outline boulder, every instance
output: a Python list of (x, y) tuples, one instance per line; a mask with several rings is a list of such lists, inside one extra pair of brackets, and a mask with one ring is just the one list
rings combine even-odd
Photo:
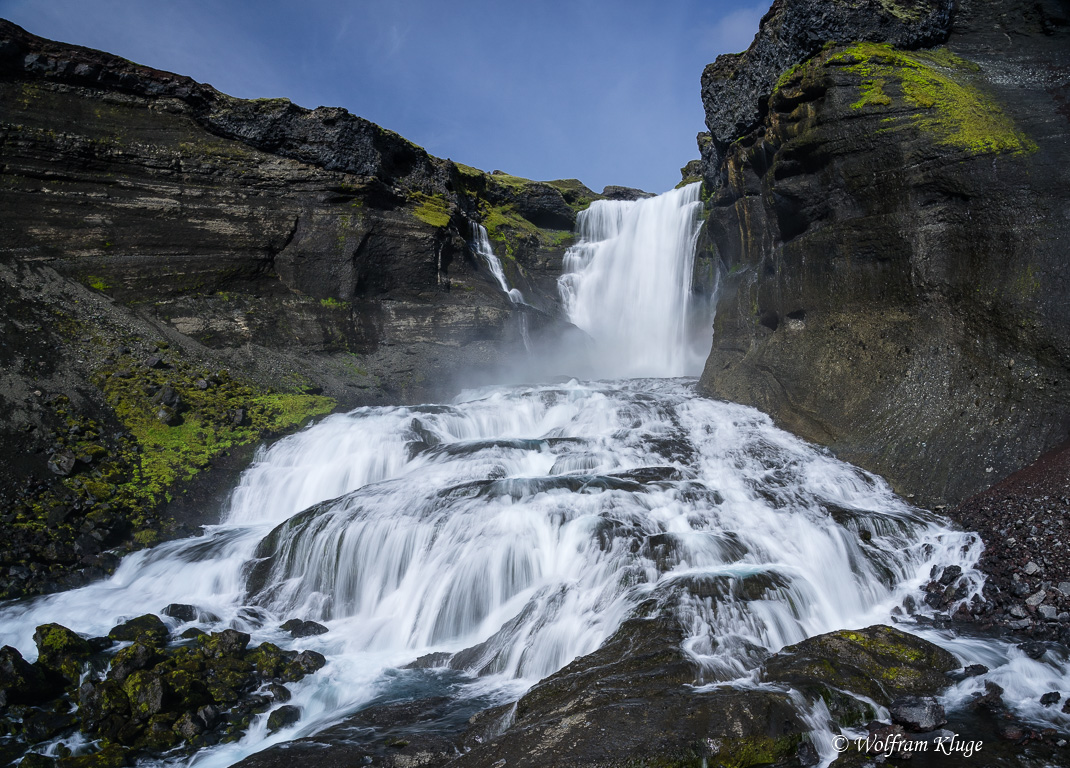
[(163, 615), (170, 617), (183, 622), (194, 622), (197, 618), (198, 612), (195, 606), (187, 604), (170, 604), (162, 610)]
[(137, 640), (144, 637), (146, 642), (156, 645), (161, 645), (167, 643), (170, 637), (170, 633), (167, 627), (159, 617), (153, 614), (145, 614), (117, 625), (109, 631), (108, 638), (117, 641), (124, 641)]
[(779, 691), (722, 689), (698, 693), (691, 687), (699, 672), (680, 648), (684, 633), (671, 619), (629, 619), (598, 651), (578, 659), (536, 685), (517, 702), (514, 721), (498, 737), (476, 743), (455, 761), (457, 768), (491, 767), (503, 759), (508, 766), (542, 766), (567, 753), (570, 765), (585, 766), (652, 763), (749, 765), (794, 760), (807, 727), (800, 719), (788, 694)]
[(908, 731), (918, 733), (925, 733), (933, 731), (947, 723), (947, 718), (944, 708), (935, 697), (927, 696), (904, 696), (896, 699), (889, 705), (889, 709), (893, 723), (900, 725)]
[(88, 641), (67, 628), (57, 624), (45, 624), (37, 627), (33, 638), (38, 650), (37, 664), (48, 674), (57, 676), (69, 684), (78, 684), (85, 663), (93, 653), (93, 648)]
[(17, 649), (10, 646), (3, 646), (0, 650), (0, 711), (9, 705), (26, 704), (35, 704), (47, 697), (47, 688), (44, 676), (39, 668), (25, 661)]
[(270, 734), (281, 729), (289, 726), (299, 721), (301, 715), (301, 711), (299, 707), (287, 704), (279, 707), (271, 712), (268, 718), (267, 727)]
[(785, 683), (813, 694), (837, 700), (835, 692), (844, 690), (863, 695), (885, 706), (903, 695), (926, 695), (940, 692), (949, 686), (951, 681), (945, 673), (959, 668), (959, 664), (953, 655), (930, 642), (888, 626), (875, 625), (860, 630), (841, 630), (816, 636), (784, 648), (766, 661), (763, 678), (768, 681)]

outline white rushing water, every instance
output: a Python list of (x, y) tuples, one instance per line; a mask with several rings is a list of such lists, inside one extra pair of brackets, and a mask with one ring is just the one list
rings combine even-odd
[[(198, 760), (224, 765), (268, 744), (327, 724), (377, 695), (387, 670), (434, 651), (456, 652), (484, 643), (464, 664), (470, 672), (486, 676), (478, 690), (514, 694), (597, 646), (645, 599), (671, 605), (692, 635), (685, 646), (704, 667), (707, 683), (746, 678), (758, 661), (747, 652), (752, 644), (773, 650), (823, 631), (888, 621), (890, 612), (925, 582), (933, 565), (958, 564), (969, 574), (979, 551), (975, 536), (949, 530), (940, 519), (905, 504), (879, 480), (776, 428), (754, 409), (696, 397), (690, 380), (634, 380), (487, 389), (446, 406), (365, 408), (332, 417), (265, 450), (243, 477), (222, 523), (198, 538), (174, 542), (128, 557), (111, 580), (5, 608), (0, 616), (0, 639), (32, 657), (34, 626), (57, 620), (84, 634), (103, 635), (122, 618), (160, 610), (170, 602), (190, 603), (219, 617), (208, 629), (234, 626), (286, 647), (312, 648), (328, 655), (330, 665), (295, 688), (303, 723), (267, 739), (261, 722), (242, 743), (204, 752)], [(276, 627), (294, 616), (324, 621), (330, 633), (294, 643)], [(248, 563), (260, 559), (246, 595)]]
[[(452, 694), (505, 702), (578, 656), (594, 651), (639, 605), (661, 604), (687, 628), (686, 650), (702, 668), (704, 683), (753, 685), (761, 654), (827, 631), (891, 622), (893, 612), (930, 580), (931, 570), (957, 564), (969, 582), (964, 601), (980, 590), (979, 539), (896, 497), (884, 482), (780, 430), (757, 410), (698, 397), (691, 379), (649, 378), (491, 388), (466, 392), (447, 405), (363, 408), (331, 417), (260, 452), (229, 500), (221, 522), (200, 536), (129, 555), (111, 578), (79, 589), (0, 607), (0, 640), (33, 659), (36, 625), (56, 621), (86, 635), (101, 636), (122, 620), (182, 602), (199, 607), (205, 631), (234, 627), (286, 648), (313, 649), (327, 656), (328, 666), (292, 687), (302, 721), (271, 736), (261, 715), (241, 742), (200, 751), (193, 764), (224, 767), (273, 743), (316, 732), (395, 686), (399, 667), (429, 653), (451, 654), (465, 681)], [(612, 375), (645, 371), (664, 376), (696, 369), (689, 291), (697, 186), (638, 203), (597, 203), (580, 218), (583, 243), (569, 255), (572, 272), (563, 284), (571, 316), (599, 345)], [(1065, 725), (1068, 717), (1034, 703), (1047, 690), (1070, 692), (1070, 664), (1062, 657), (1034, 661), (1006, 643), (957, 638), (926, 632), (967, 662), (982, 661), (1024, 715)], [(277, 627), (293, 617), (322, 621), (329, 633), (295, 641)], [(948, 701), (962, 701), (982, 683), (975, 678), (953, 689)], [(832, 757), (830, 732), (813, 737), (827, 762)], [(807, 716), (820, 731), (825, 711), (817, 703)], [(487, 241), (476, 252), (494, 255)]]
[(488, 232), (482, 224), (473, 224), (475, 235), (473, 243), (474, 250), (484, 261), (503, 292), (505, 293), (513, 304), (524, 304), (523, 293), (518, 289), (510, 288), (501, 261), (494, 251), (489, 238)]
[(699, 182), (654, 198), (632, 201), (596, 201), (578, 215), (579, 242), (566, 253), (560, 291), (568, 319), (593, 338), (594, 367), (604, 376), (620, 377), (643, 376), (667, 377), (699, 374), (709, 350), (711, 338), (709, 306), (696, 305), (690, 300), (695, 247), (700, 225)]

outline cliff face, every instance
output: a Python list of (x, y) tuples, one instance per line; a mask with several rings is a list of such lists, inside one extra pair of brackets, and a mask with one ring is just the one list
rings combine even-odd
[[(111, 567), (107, 550), (123, 542), (149, 543), (170, 531), (186, 509), (205, 509), (226, 472), (203, 473), (209, 466), (240, 466), (241, 448), (335, 407), (437, 398), (501, 365), (520, 340), (519, 310), (534, 336), (556, 324), (556, 281), (577, 211), (599, 196), (573, 179), (546, 183), (484, 172), (431, 156), (403, 138), (338, 108), (303, 109), (285, 100), (242, 101), (180, 76), (143, 67), (104, 53), (40, 39), (0, 19), (0, 296), (3, 300), (0, 387), (0, 523), (10, 544), (0, 556), (0, 597), (55, 588)], [(470, 245), (476, 222), (485, 224), (512, 285), (521, 289), (532, 306), (516, 309)]]
[[(931, 504), (953, 502), (994, 482), (1065, 439), (1070, 423), (1070, 267), (1065, 251), (1070, 240), (1070, 89), (1070, 15), (1067, 4), (961, 1), (949, 17), (941, 3), (870, 3), (886, 12), (870, 23), (836, 0), (819, 3), (776, 3), (748, 53), (717, 60), (702, 77), (707, 119), (717, 150), (708, 152), (704, 176), (714, 191), (706, 231), (724, 270), (712, 351), (700, 384), (708, 394), (755, 405), (791, 429), (886, 477), (900, 490)], [(838, 26), (801, 47), (788, 32), (800, 9), (821, 19), (836, 18)], [(767, 64), (769, 50), (782, 53), (775, 81)], [(888, 15), (920, 34), (896, 33)], [(732, 82), (752, 83), (748, 103)], [(946, 44), (923, 48), (939, 40), (946, 20)]]

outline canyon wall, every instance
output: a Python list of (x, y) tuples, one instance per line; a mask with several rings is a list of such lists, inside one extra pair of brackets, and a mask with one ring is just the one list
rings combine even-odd
[(1070, 170), (1070, 5), (1064, 2), (903, 1), (775, 2), (748, 52), (718, 58), (702, 75), (702, 91), (711, 135), (704, 148), (703, 173), (710, 197), (704, 240), (722, 273), (713, 348), (700, 383), (706, 394), (758, 406), (787, 429), (830, 447), (840, 456), (883, 475), (901, 492), (931, 506), (954, 503), (1029, 463), (1067, 438), (1070, 427)]
[[(437, 399), (494, 375), (521, 346), (521, 313), (532, 341), (559, 328), (556, 281), (578, 211), (599, 196), (575, 180), (536, 182), (438, 159), (400, 136), (338, 108), (304, 109), (284, 99), (239, 100), (182, 76), (144, 67), (106, 53), (44, 40), (0, 19), (0, 334), (0, 522), (11, 544), (0, 557), (0, 597), (61, 587), (101, 573), (114, 565), (111, 548), (147, 544), (182, 531), (219, 510), (219, 496), (259, 440), (336, 408)], [(476, 223), (486, 226), (511, 285), (524, 291), (527, 305), (511, 303), (471, 244)]]

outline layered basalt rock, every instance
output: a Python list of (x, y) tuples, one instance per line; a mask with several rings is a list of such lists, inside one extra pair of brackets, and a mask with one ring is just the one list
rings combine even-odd
[[(711, 196), (704, 238), (720, 263), (722, 277), (713, 348), (700, 384), (707, 394), (755, 405), (795, 432), (831, 447), (842, 457), (886, 476), (898, 490), (932, 506), (955, 502), (1027, 464), (1066, 437), (1070, 424), (1070, 328), (1064, 308), (1070, 303), (1070, 273), (1064, 246), (1070, 236), (1067, 87), (1070, 77), (1070, 16), (1066, 3), (985, 3), (963, 0), (949, 20), (939, 4), (878, 3), (887, 13), (867, 21), (836, 2), (775, 4), (748, 53), (715, 63), (703, 79), (708, 122), (717, 150), (707, 152), (705, 179)], [(804, 51), (795, 43), (793, 16), (803, 8), (821, 30), (825, 19), (837, 19), (834, 31), (814, 35), (815, 52), (794, 66), (767, 51)], [(730, 68), (747, 87), (724, 82)]]
[[(10, 544), (0, 556), (0, 598), (57, 589), (99, 576), (114, 566), (114, 547), (138, 547), (181, 532), (219, 509), (219, 496), (258, 440), (293, 428), (335, 407), (434, 399), (493, 374), (521, 344), (521, 312), (533, 340), (558, 328), (556, 282), (577, 212), (599, 196), (573, 179), (544, 183), (481, 171), (432, 156), (406, 139), (338, 108), (304, 109), (283, 99), (240, 101), (183, 76), (144, 67), (105, 53), (44, 40), (0, 19), (0, 331), (0, 502), (0, 523)], [(524, 292), (528, 305), (514, 306), (471, 245), (476, 224), (486, 225), (510, 282)], [(181, 430), (206, 438), (200, 447), (179, 451)]]

